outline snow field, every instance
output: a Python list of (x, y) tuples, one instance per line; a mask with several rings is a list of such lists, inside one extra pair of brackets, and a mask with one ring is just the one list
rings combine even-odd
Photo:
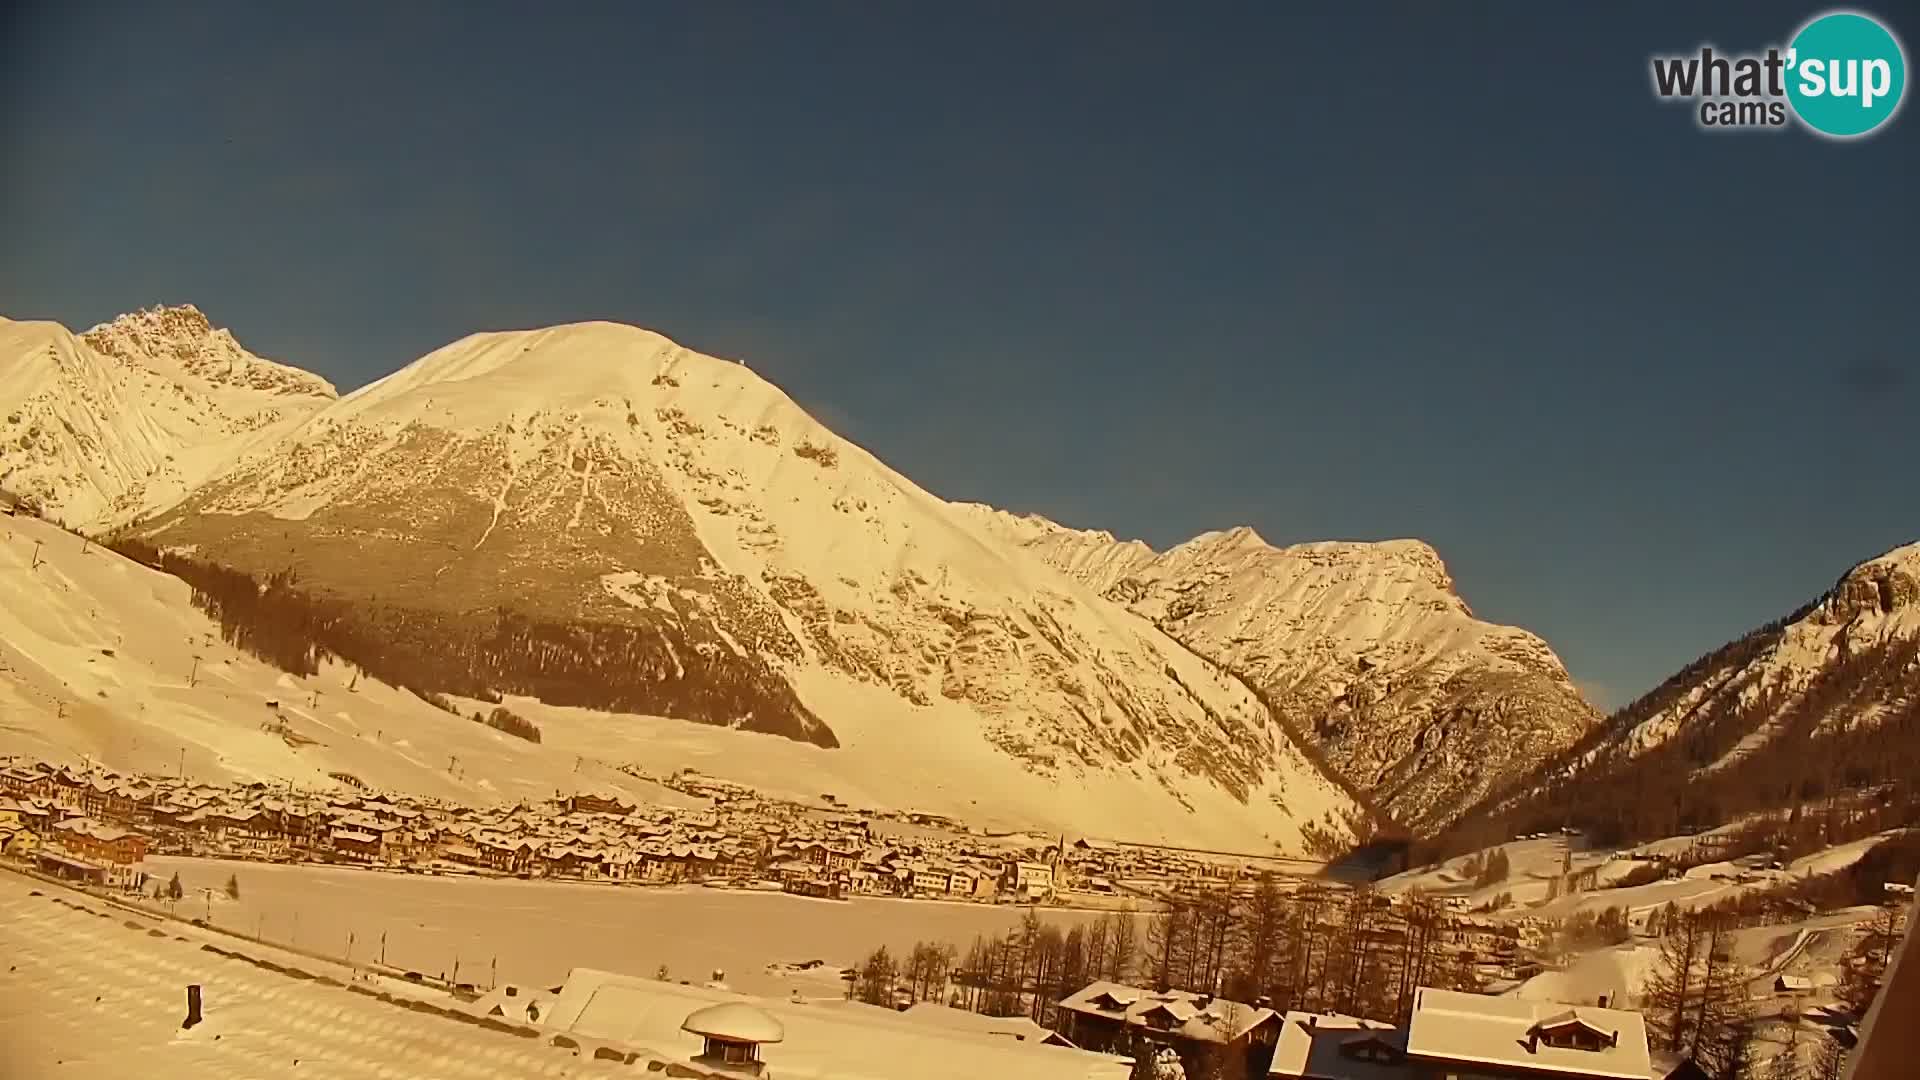
[[(357, 1080), (468, 1080), (595, 1075), (610, 1066), (581, 1060), (543, 1043), (415, 1012), (334, 986), (298, 980), (202, 950), (201, 942), (160, 921), (136, 918), (89, 897), (77, 900), (93, 914), (56, 902), (66, 891), (0, 872), (0, 947), (10, 968), (0, 980), (0, 1025), (9, 1034), (0, 1054), (0, 1073), (25, 1080), (48, 1076), (120, 1078), (136, 1074), (163, 1080), (251, 1080), (271, 1076), (309, 1076)], [(182, 1032), (188, 984), (202, 985), (204, 1023)], [(294, 958), (288, 964), (319, 975), (312, 963)]]

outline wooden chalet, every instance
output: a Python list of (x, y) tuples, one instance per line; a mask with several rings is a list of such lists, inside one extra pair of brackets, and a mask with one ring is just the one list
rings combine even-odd
[(1271, 1009), (1178, 990), (1156, 992), (1099, 980), (1058, 1003), (1064, 1036), (1081, 1049), (1130, 1055), (1164, 1047), (1174, 1050), (1188, 1074), (1222, 1075), (1237, 1078), (1266, 1076), (1280, 1033), (1282, 1018)]

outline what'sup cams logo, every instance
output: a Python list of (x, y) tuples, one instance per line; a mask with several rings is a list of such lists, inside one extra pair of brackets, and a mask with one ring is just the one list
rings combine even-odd
[(1770, 46), (1760, 53), (1724, 54), (1704, 45), (1694, 54), (1653, 56), (1650, 61), (1653, 90), (1659, 99), (1691, 102), (1697, 126), (1710, 130), (1784, 129), (1793, 120), (1819, 136), (1836, 139), (1859, 138), (1883, 129), (1900, 108), (1905, 91), (1906, 59), (1900, 41), (1884, 22), (1856, 11), (1832, 11), (1813, 18), (1795, 33), (1786, 47)]

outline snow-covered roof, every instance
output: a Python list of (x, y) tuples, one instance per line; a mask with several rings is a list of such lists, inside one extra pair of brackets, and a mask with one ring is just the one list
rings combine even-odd
[(694, 1011), (682, 1022), (682, 1030), (705, 1037), (740, 1043), (766, 1044), (783, 1042), (786, 1027), (777, 1019), (762, 1009), (742, 1001), (715, 1004)]
[(900, 1013), (908, 1020), (933, 1026), (969, 1031), (1016, 1040), (1040, 1042), (1051, 1040), (1058, 1044), (1067, 1044), (1064, 1038), (1026, 1017), (995, 1017), (931, 1002), (919, 1002)]
[[(1337, 1078), (1341, 1080), (1405, 1080), (1408, 1075), (1405, 1059), (1407, 1031), (1382, 1023), (1343, 1015), (1289, 1012), (1284, 1019), (1269, 1070), (1269, 1076), (1288, 1077)], [(1362, 1052), (1366, 1041), (1375, 1040), (1392, 1055), (1397, 1050), (1399, 1061), (1379, 1061), (1375, 1055)]]
[[(1642, 1080), (1649, 1075), (1649, 1055), (1644, 1018), (1638, 1012), (1526, 1000), (1515, 997), (1496, 997), (1421, 987), (1416, 993), (1406, 1050), (1416, 1058), (1516, 1067), (1535, 1073)], [(1529, 1037), (1547, 1028), (1577, 1024), (1611, 1035), (1611, 1044), (1596, 1050), (1549, 1046), (1544, 1040)]]
[[(1215, 1042), (1231, 1041), (1278, 1015), (1273, 1010), (1219, 998), (1206, 998), (1180, 989), (1157, 993), (1099, 979), (1059, 1003), (1061, 1008), (1136, 1025), (1168, 1027), (1188, 1039)], [(1165, 1024), (1152, 1025), (1155, 1016), (1165, 1016)]]
[(58, 829), (87, 836), (100, 842), (111, 842), (138, 835), (127, 830), (105, 825), (84, 817), (61, 821), (53, 827)]
[(1124, 1058), (946, 1028), (916, 1021), (887, 1009), (830, 1008), (812, 1004), (757, 999), (721, 990), (662, 982), (578, 967), (570, 973), (551, 1012), (543, 1020), (550, 1028), (588, 1039), (607, 1040), (685, 1062), (703, 1050), (703, 1038), (683, 1029), (690, 1015), (713, 1005), (745, 1004), (779, 1022), (784, 1040), (762, 1052), (770, 1073), (786, 1080), (980, 1080), (1124, 1080), (1130, 1068)]

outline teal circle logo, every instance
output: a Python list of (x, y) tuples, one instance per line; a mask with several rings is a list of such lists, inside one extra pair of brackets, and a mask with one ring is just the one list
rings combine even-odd
[(1854, 12), (1834, 12), (1816, 18), (1804, 26), (1793, 39), (1788, 50), (1787, 97), (1798, 118), (1815, 132), (1834, 138), (1849, 138), (1867, 134), (1887, 122), (1901, 106), (1905, 87), (1905, 56), (1898, 39), (1876, 19)]

